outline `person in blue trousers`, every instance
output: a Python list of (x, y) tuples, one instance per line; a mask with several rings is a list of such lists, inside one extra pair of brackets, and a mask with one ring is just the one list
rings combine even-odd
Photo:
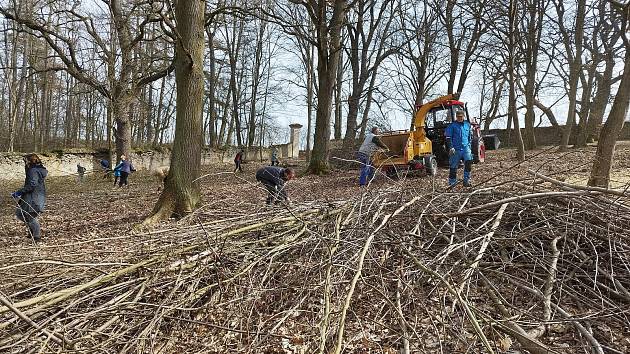
[(457, 184), (457, 171), (460, 161), (464, 160), (463, 186), (467, 187), (472, 187), (470, 182), (473, 159), (471, 146), (472, 140), (472, 128), (470, 122), (464, 120), (465, 114), (462, 110), (456, 111), (456, 120), (449, 125), (445, 131), (446, 143), (449, 154), (449, 174), (448, 183), (450, 188)]
[(370, 132), (367, 133), (365, 138), (357, 153), (357, 157), (361, 165), (360, 169), (359, 184), (361, 186), (366, 186), (373, 176), (374, 172), (374, 168), (372, 164), (372, 156), (376, 150), (380, 148), (389, 151), (388, 147), (383, 143), (378, 135), (379, 132), (377, 127), (373, 127)]
[(26, 178), (23, 187), (10, 195), (18, 201), (15, 214), (18, 220), (22, 221), (27, 225), (29, 232), (28, 237), (33, 239), (34, 242), (39, 242), (41, 238), (41, 231), (38, 216), (44, 211), (46, 198), (46, 192), (45, 179), (48, 173), (37, 154), (29, 154), (24, 157)]

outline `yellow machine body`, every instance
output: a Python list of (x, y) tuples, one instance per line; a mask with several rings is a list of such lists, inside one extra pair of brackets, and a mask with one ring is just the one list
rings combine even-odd
[(421, 105), (414, 114), (414, 118), (411, 130), (407, 131), (403, 130), (387, 132), (380, 137), (384, 144), (388, 146), (390, 152), (386, 154), (384, 153), (379, 153), (375, 156), (373, 161), (375, 166), (394, 165), (405, 165), (416, 157), (422, 157), (433, 154), (433, 150), (432, 141), (426, 137), (425, 126), (426, 117), (433, 108), (446, 104), (448, 101), (457, 100), (460, 94), (456, 93), (443, 96)]

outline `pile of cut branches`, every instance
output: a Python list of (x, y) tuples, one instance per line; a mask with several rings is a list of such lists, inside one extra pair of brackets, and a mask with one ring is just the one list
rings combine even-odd
[(204, 220), (192, 225), (136, 234), (136, 241), (153, 240), (142, 254), (121, 252), (119, 262), (74, 263), (42, 260), (0, 267), (5, 278), (0, 285), (0, 351), (32, 352), (87, 351), (172, 353), (176, 352), (333, 353), (361, 351), (422, 353), (505, 352), (515, 348), (535, 353), (604, 353), (630, 353), (630, 196), (627, 191), (595, 189), (569, 185), (532, 172), (531, 178), (474, 191), (429, 193), (394, 186), (366, 192), (348, 201), (304, 204), (251, 214)]

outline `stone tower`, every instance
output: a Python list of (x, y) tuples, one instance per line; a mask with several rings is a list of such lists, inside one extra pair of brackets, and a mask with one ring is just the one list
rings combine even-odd
[(299, 156), (300, 131), (303, 125), (295, 123), (289, 125), (291, 129), (290, 134), (289, 149), (288, 153), (289, 157), (294, 158), (298, 158)]

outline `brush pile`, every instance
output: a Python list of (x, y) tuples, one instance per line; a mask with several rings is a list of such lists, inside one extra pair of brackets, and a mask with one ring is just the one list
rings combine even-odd
[(126, 242), (145, 244), (140, 253), (111, 248), (108, 257), (75, 263), (64, 257), (0, 265), (3, 277), (0, 283), (0, 352), (29, 352), (178, 353), (182, 352), (301, 353), (377, 352), (384, 353), (454, 353), (475, 352), (498, 353), (630, 353), (630, 193), (622, 190), (605, 190), (573, 186), (533, 173), (530, 179), (464, 192), (429, 192), (396, 186), (368, 191), (347, 201), (303, 204), (252, 213), (224, 212), (199, 217), (190, 225), (136, 234)]

